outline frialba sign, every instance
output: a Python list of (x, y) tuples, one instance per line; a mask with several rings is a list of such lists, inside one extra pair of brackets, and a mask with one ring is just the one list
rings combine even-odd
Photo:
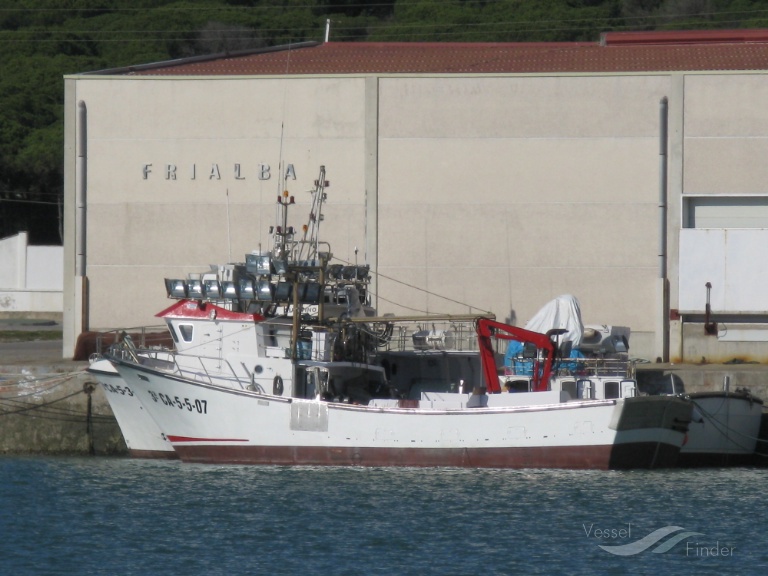
[[(193, 180), (206, 178), (210, 180), (219, 180), (231, 178), (235, 180), (244, 180), (248, 179), (269, 180), (272, 176), (272, 167), (268, 164), (259, 163), (250, 169), (237, 162), (232, 165), (221, 165), (217, 163), (206, 165), (191, 164), (184, 166), (166, 163), (157, 166), (151, 163), (144, 163), (142, 167), (142, 179), (147, 180), (155, 178), (161, 178), (167, 180), (180, 180), (184, 179)], [(284, 176), (286, 180), (290, 179), (295, 180), (296, 176), (293, 164), (287, 164)]]

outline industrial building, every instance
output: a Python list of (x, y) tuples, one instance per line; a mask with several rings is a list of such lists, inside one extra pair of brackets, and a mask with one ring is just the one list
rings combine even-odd
[(297, 199), (290, 216), (297, 227), (306, 219), (311, 185), (324, 164), (330, 184), (322, 232), (337, 261), (371, 265), (375, 304), (381, 314), (493, 312), (498, 319), (522, 325), (547, 301), (565, 293), (578, 297), (584, 323), (631, 327), (631, 356), (674, 361), (768, 360), (768, 266), (762, 258), (768, 237), (768, 30), (605, 34), (597, 43), (309, 43), (66, 76), (64, 299), (64, 356), (70, 355), (81, 331), (158, 324), (154, 314), (168, 305), (163, 280), (209, 269), (210, 264), (243, 260), (248, 252), (268, 249), (268, 228), (275, 222), (276, 198), (285, 187)]

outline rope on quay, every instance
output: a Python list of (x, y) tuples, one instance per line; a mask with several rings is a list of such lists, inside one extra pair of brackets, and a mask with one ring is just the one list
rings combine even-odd
[[(25, 398), (47, 394), (85, 372), (78, 371), (64, 374), (47, 375), (43, 377), (26, 379), (15, 382), (12, 386), (18, 386), (30, 384), (44, 384), (24, 394), (19, 394), (12, 397), (0, 397), (0, 416), (12, 415), (29, 416), (50, 420), (69, 422), (82, 422), (84, 415), (86, 419), (87, 430), (90, 431), (93, 423), (108, 423), (114, 419), (107, 415), (92, 414), (91, 407), (91, 394), (96, 387), (93, 383), (87, 382), (82, 389), (46, 402), (33, 404), (22, 400)], [(88, 394), (89, 399), (86, 414), (79, 410), (63, 407), (49, 408), (52, 406), (82, 393)], [(4, 387), (0, 385), (0, 391)]]
[(6, 373), (0, 372), (0, 391), (7, 386), (15, 386), (41, 383), (45, 384), (51, 381), (55, 383), (60, 380), (66, 381), (79, 375), (87, 374), (87, 370), (83, 368), (72, 372), (63, 372), (48, 373), (34, 376), (31, 372), (24, 371), (19, 373)]
[(55, 373), (43, 375), (39, 377), (30, 377), (30, 375), (25, 373), (12, 375), (16, 377), (14, 381), (6, 381), (3, 375), (4, 380), (0, 380), (0, 400), (7, 393), (9, 388), (24, 389), (29, 389), (28, 393), (20, 394), (14, 394), (13, 398), (21, 398), (45, 393), (69, 381), (73, 378), (86, 373), (84, 370), (67, 373)]
[[(15, 400), (0, 400), (0, 417), (8, 415), (29, 416), (37, 418), (67, 422), (81, 422), (84, 416), (83, 412), (67, 408), (61, 408), (49, 409), (48, 407), (61, 401), (72, 397), (83, 392), (79, 391), (43, 404), (31, 404)], [(111, 416), (99, 414), (91, 415), (91, 420), (95, 423), (110, 423), (114, 420)], [(6, 406), (11, 403), (21, 404), (24, 407)], [(87, 411), (85, 416), (87, 419)]]
[(43, 408), (57, 403), (82, 393), (82, 391), (77, 391), (42, 404), (28, 404), (24, 403), (25, 407), (0, 412), (0, 416), (4, 416), (23, 413)]

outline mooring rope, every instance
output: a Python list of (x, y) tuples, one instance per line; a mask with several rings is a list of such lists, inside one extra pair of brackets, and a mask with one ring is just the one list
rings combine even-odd
[[(83, 389), (45, 402), (32, 404), (22, 399), (49, 394), (57, 388), (69, 382), (75, 377), (86, 374), (83, 370), (75, 372), (50, 374), (33, 378), (27, 378), (28, 374), (20, 374), (21, 380), (16, 381), (9, 385), (8, 383), (0, 384), (0, 416), (14, 415), (23, 416), (31, 416), (43, 419), (68, 422), (80, 422), (84, 415), (82, 411), (70, 408), (62, 407), (50, 408), (51, 406), (78, 395), (87, 392)], [(11, 397), (2, 395), (4, 387), (25, 387), (30, 384), (43, 384), (23, 394), (18, 394)], [(113, 421), (113, 416), (100, 414), (86, 414), (93, 422), (106, 423)]]
[(14, 398), (22, 398), (48, 392), (80, 375), (86, 374), (85, 371), (49, 374), (29, 379), (27, 374), (19, 374), (17, 379), (11, 383), (6, 382), (0, 383), (0, 399), (4, 399), (3, 394), (5, 387), (27, 387), (41, 384), (40, 387), (32, 389), (27, 393), (15, 395)]
[(34, 410), (55, 404), (62, 401), (75, 396), (83, 393), (82, 389), (72, 393), (58, 398), (54, 400), (47, 402), (43, 404), (28, 405), (22, 408), (0, 412), (0, 416), (4, 416), (14, 414), (18, 414)]
[(738, 447), (744, 450), (757, 456), (768, 457), (768, 454), (764, 454), (757, 451), (757, 446), (750, 452), (750, 448), (740, 443), (737, 439), (732, 437), (731, 434), (741, 436), (744, 440), (749, 441), (761, 442), (760, 436), (753, 436), (739, 431), (729, 426), (725, 426), (716, 420), (714, 414), (707, 411), (697, 402), (693, 399), (693, 403), (705, 419), (711, 423), (713, 427), (725, 437), (729, 441)]

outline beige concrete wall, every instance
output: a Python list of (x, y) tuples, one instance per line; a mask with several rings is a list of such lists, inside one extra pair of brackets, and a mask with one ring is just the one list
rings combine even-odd
[[(416, 78), (382, 80), (380, 112), (379, 271), (400, 279), (524, 324), (547, 300), (568, 292), (578, 296), (586, 322), (628, 325), (638, 331), (653, 331), (654, 281), (657, 274), (658, 211), (658, 103), (668, 90), (669, 78), (661, 76), (573, 77)], [(420, 309), (461, 311), (461, 306), (424, 294), (410, 305)], [(406, 290), (391, 283), (380, 288), (396, 301), (405, 299)]]
[[(288, 223), (298, 227), (307, 220), (311, 190), (321, 164), (326, 164), (330, 183), (323, 236), (331, 241), (335, 256), (353, 262), (355, 246), (364, 246), (363, 80), (309, 79), (287, 81), (230, 79), (108, 79), (91, 77), (78, 80), (76, 99), (85, 101), (88, 108), (88, 231), (87, 272), (89, 283), (91, 330), (157, 322), (152, 315), (166, 306), (163, 277), (185, 277), (188, 272), (207, 270), (209, 264), (243, 260), (245, 253), (268, 245), (268, 227), (275, 223), (277, 197), (281, 189), (278, 176), (280, 159), (295, 166), (296, 179), (287, 181), (287, 190), (297, 198)], [(260, 179), (262, 163), (270, 166), (270, 179)], [(169, 164), (175, 166), (175, 179), (169, 177)], [(145, 179), (143, 167), (152, 164)], [(235, 172), (235, 164), (240, 164), (239, 178)]]
[(765, 194), (768, 190), (768, 164), (764, 160), (768, 151), (768, 110), (765, 104), (768, 98), (768, 77), (764, 74), (714, 74), (710, 75), (690, 75), (685, 78), (685, 194)]
[[(280, 158), (296, 167), (297, 180), (287, 186), (298, 202), (290, 223), (300, 226), (306, 215), (308, 194), (320, 164), (325, 164), (331, 184), (323, 232), (339, 259), (365, 261), (378, 262), (377, 301), (381, 312), (447, 312), (488, 311), (522, 326), (547, 300), (568, 292), (579, 297), (585, 322), (631, 326), (635, 354), (655, 359), (658, 344), (659, 102), (666, 95), (670, 100), (668, 259), (671, 307), (678, 300), (678, 235), (682, 193), (761, 193), (767, 168), (759, 163), (768, 132), (768, 113), (764, 108), (768, 77), (761, 74), (672, 74), (633, 75), (434, 77), (425, 76), (254, 78), (71, 77), (67, 80), (68, 163), (73, 163), (73, 108), (80, 99), (88, 105), (88, 270), (91, 329), (155, 323), (153, 314), (167, 305), (162, 277), (182, 276), (267, 245), (267, 229), (274, 221)], [(76, 283), (66, 282), (65, 308), (76, 323)], [(75, 172), (69, 166), (67, 181), (68, 216), (71, 220)], [(68, 227), (66, 263), (72, 261), (73, 231)], [(260, 164), (271, 165), (271, 179), (259, 180)], [(167, 177), (168, 164), (176, 166), (175, 179)], [(220, 168), (220, 177), (210, 177), (214, 163)], [(682, 342), (679, 334), (671, 338), (674, 349)], [(142, 170), (149, 163), (152, 169), (145, 180)]]

